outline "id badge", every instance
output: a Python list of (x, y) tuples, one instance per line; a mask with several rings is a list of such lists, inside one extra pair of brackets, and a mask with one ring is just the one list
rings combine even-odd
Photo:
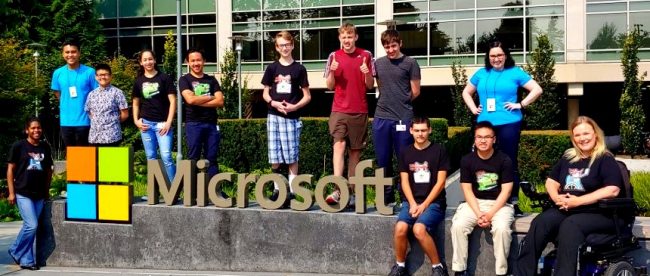
[(492, 112), (496, 111), (496, 102), (495, 98), (488, 98), (487, 101), (487, 110), (488, 112)]
[(71, 98), (75, 98), (77, 97), (77, 93), (76, 88), (75, 86), (71, 86), (70, 88), (69, 86), (69, 94)]
[(422, 170), (423, 171), (416, 171), (414, 174), (414, 179), (415, 183), (429, 183), (430, 181), (430, 173), (431, 172)]
[(399, 123), (401, 124), (397, 124), (396, 126), (396, 130), (397, 132), (401, 132), (406, 131), (406, 125)]
[(291, 93), (291, 84), (287, 82), (280, 82), (277, 84), (276, 91), (277, 93), (282, 94), (287, 94)]

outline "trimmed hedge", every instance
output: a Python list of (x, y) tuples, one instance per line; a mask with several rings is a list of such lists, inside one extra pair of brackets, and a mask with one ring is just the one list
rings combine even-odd
[[(229, 120), (225, 119), (219, 121), (221, 137), (219, 157), (219, 163), (238, 172), (250, 172), (256, 170), (269, 169), (266, 124), (266, 119)], [(303, 126), (301, 136), (299, 170), (300, 174), (311, 174), (318, 178), (322, 176), (332, 174), (332, 139), (328, 132), (327, 118), (302, 118)], [(447, 143), (447, 119), (431, 119), (432, 131), (431, 140), (437, 143)], [(368, 125), (368, 143), (362, 154), (361, 159), (374, 159), (374, 147), (371, 133), (372, 119)]]

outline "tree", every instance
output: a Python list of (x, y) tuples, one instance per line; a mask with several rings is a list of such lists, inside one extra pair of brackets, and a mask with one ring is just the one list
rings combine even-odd
[(111, 84), (125, 92), (124, 95), (129, 103), (131, 102), (131, 93), (129, 93), (133, 87), (135, 82), (139, 65), (136, 60), (131, 60), (119, 54), (109, 61), (109, 65), (112, 71), (112, 79)]
[(553, 56), (553, 46), (546, 34), (542, 34), (536, 37), (537, 43), (537, 47), (531, 53), (531, 62), (527, 62), (525, 69), (541, 87), (543, 91), (542, 96), (533, 104), (526, 108), (526, 125), (528, 129), (553, 129), (559, 126), (561, 109), (559, 105), (562, 101), (562, 95), (555, 89), (557, 85), (554, 76), (555, 68), (555, 60)]
[(617, 26), (613, 23), (606, 22), (598, 31), (596, 36), (589, 45), (589, 49), (608, 49), (619, 48), (619, 45), (616, 33), (617, 33)]
[[(453, 110), (454, 125), (459, 126), (471, 126), (472, 120), (472, 114), (466, 105), (462, 97), (462, 92), (467, 83), (468, 78), (467, 76), (465, 67), (462, 64), (460, 60), (456, 60), (452, 62), (451, 70), (452, 68), (452, 76), (454, 80), (454, 85), (451, 90), (452, 90), (452, 95), (454, 102), (454, 112)], [(476, 94), (474, 94), (474, 98), (476, 98)]]
[(641, 92), (641, 87), (647, 72), (645, 72), (639, 76), (638, 65), (639, 60), (638, 55), (638, 51), (642, 40), (647, 36), (647, 32), (642, 31), (637, 28), (626, 35), (623, 44), (621, 60), (624, 78), (623, 92), (620, 99), (621, 117), (620, 130), (622, 146), (625, 152), (633, 156), (634, 155), (643, 153), (642, 140), (643, 142), (643, 127), (645, 123), (645, 116), (641, 101), (642, 97)]
[(219, 118), (238, 118), (238, 91), (236, 78), (237, 74), (237, 66), (235, 53), (231, 50), (227, 50), (224, 54), (222, 63), (220, 65), (220, 74), (221, 72), (220, 83), (221, 89), (224, 95), (225, 104), (223, 108), (219, 110)]
[(162, 70), (167, 74), (175, 80), (177, 76), (177, 50), (176, 41), (172, 31), (170, 30), (167, 34), (165, 39), (163, 59)]

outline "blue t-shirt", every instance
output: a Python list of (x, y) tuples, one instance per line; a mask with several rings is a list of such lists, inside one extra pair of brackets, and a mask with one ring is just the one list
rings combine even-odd
[[(518, 103), (517, 96), (517, 92), (518, 88), (524, 85), (533, 78), (525, 72), (519, 66), (515, 66), (501, 71), (493, 70), (489, 70), (482, 68), (473, 75), (470, 81), (477, 89), (480, 103), (482, 110), (477, 119), (478, 122), (487, 121), (495, 125), (501, 125), (513, 123), (521, 121), (522, 117), (521, 110), (517, 109), (511, 111), (505, 110), (505, 102)], [(491, 112), (487, 111), (487, 98), (494, 98), (496, 103), (496, 111)]]
[(95, 78), (95, 69), (81, 64), (74, 70), (70, 70), (66, 64), (54, 71), (51, 84), (51, 89), (60, 92), (59, 108), (60, 112), (60, 125), (72, 127), (77, 126), (90, 126), (90, 121), (87, 113), (84, 109), (86, 100), (89, 93), (99, 85)]

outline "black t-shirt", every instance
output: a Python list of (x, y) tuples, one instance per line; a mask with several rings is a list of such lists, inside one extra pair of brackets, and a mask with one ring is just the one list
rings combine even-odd
[(505, 154), (500, 151), (496, 150), (491, 157), (486, 160), (480, 158), (476, 152), (469, 153), (461, 159), (461, 183), (471, 183), (473, 192), (476, 198), (483, 199), (495, 200), (500, 193), (502, 184), (514, 182), (512, 164), (511, 159)]
[[(448, 156), (444, 148), (438, 144), (431, 143), (429, 146), (421, 150), (417, 149), (414, 145), (410, 145), (401, 152), (399, 162), (399, 168), (400, 172), (407, 172), (409, 175), (409, 184), (414, 198), (417, 203), (422, 203), (428, 196), (433, 189), (438, 179), (438, 171), (448, 171), (450, 168)], [(444, 188), (434, 201), (435, 203), (439, 203), (443, 209), (446, 208), (446, 192)], [(403, 191), (400, 191), (403, 199), (406, 200)]]
[[(302, 87), (309, 87), (307, 72), (304, 66), (295, 61), (287, 66), (282, 65), (279, 61), (275, 61), (267, 67), (263, 76), (261, 83), (266, 86), (270, 87), (269, 93), (272, 100), (281, 102), (285, 101), (292, 104), (297, 104), (303, 97)], [(274, 108), (269, 106), (269, 113), (272, 114), (288, 118), (299, 118), (299, 112), (297, 111), (291, 112), (286, 115), (279, 112)]]
[(168, 96), (170, 94), (175, 94), (176, 90), (171, 78), (166, 73), (158, 72), (154, 77), (150, 78), (143, 75), (137, 77), (132, 90), (132, 98), (140, 98), (140, 117), (150, 121), (158, 122), (162, 122), (166, 121), (169, 113), (169, 108), (170, 104)]
[(52, 170), (53, 161), (49, 144), (41, 141), (37, 146), (32, 145), (25, 139), (13, 143), (9, 153), (8, 162), (15, 164), (14, 179), (14, 183), (15, 193), (34, 199), (40, 199), (45, 198), (48, 192), (46, 185), (47, 181), (48, 172)]
[[(220, 91), (221, 89), (217, 79), (207, 74), (203, 74), (203, 78), (197, 78), (189, 73), (179, 78), (179, 87), (180, 91), (191, 90), (195, 95), (200, 96), (214, 95), (216, 91)], [(185, 104), (184, 108), (185, 120), (187, 122), (192, 122), (217, 123), (217, 112), (216, 108), (203, 107), (195, 105)]]
[[(594, 160), (593, 164), (589, 166), (590, 159), (582, 159), (574, 163), (569, 162), (565, 157), (561, 158), (552, 170), (548, 177), (560, 183), (560, 194), (571, 194), (577, 196), (587, 194), (606, 186), (616, 186), (623, 190), (625, 189), (621, 173), (615, 159), (610, 154), (606, 154)], [(593, 211), (598, 209), (596, 202), (594, 204), (576, 207), (570, 211), (574, 212)], [(624, 196), (623, 191), (618, 195)]]

